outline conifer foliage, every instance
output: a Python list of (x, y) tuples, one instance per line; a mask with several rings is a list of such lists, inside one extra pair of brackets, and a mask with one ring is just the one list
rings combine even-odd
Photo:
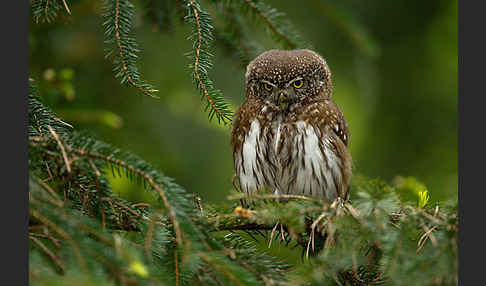
[(50, 23), (56, 18), (61, 11), (65, 9), (66, 12), (70, 14), (70, 10), (65, 0), (60, 1), (58, 0), (37, 0), (31, 2), (32, 10), (32, 14), (34, 18), (37, 23), (42, 22), (46, 22)]
[[(29, 240), (29, 276), (32, 285), (389, 285), (457, 285), (457, 201), (430, 205), (426, 187), (411, 178), (403, 182), (414, 182), (393, 187), (380, 181), (355, 177), (350, 202), (337, 201), (330, 203), (302, 196), (261, 193), (248, 198), (235, 191), (228, 199), (228, 204), (218, 206), (206, 204), (138, 156), (121, 150), (74, 128), (53, 113), (42, 101), (36, 90), (36, 80), (30, 79), (29, 106)], [(210, 120), (215, 117), (219, 122), (228, 123), (232, 116), (232, 110), (220, 91), (216, 89), (208, 74), (212, 64), (212, 44), (221, 45), (242, 67), (260, 51), (259, 45), (248, 36), (249, 22), (258, 19), (275, 41), (285, 48), (301, 47), (302, 42), (284, 15), (260, 0), (226, 1), (203, 1), (210, 6), (212, 13), (207, 12), (198, 1), (174, 1), (176, 3), (144, 1), (147, 21), (152, 21), (163, 31), (170, 31), (172, 17), (161, 16), (161, 12), (179, 15), (180, 22), (191, 25), (193, 48), (188, 55), (191, 59), (190, 74), (206, 106)], [(105, 0), (104, 20), (107, 56), (113, 60), (115, 76), (144, 95), (153, 96), (156, 89), (142, 79), (137, 69), (136, 55), (140, 52), (131, 29), (135, 6), (128, 0)], [(149, 203), (133, 203), (116, 195), (107, 177), (109, 173), (116, 177), (125, 177), (136, 183), (154, 199)], [(52, 22), (63, 9), (70, 14), (66, 1), (40, 0), (31, 2), (34, 20)], [(300, 251), (302, 261), (291, 263), (267, 250), (272, 244)], [(218, 17), (218, 24), (213, 26), (213, 17)], [(243, 198), (247, 203), (239, 204)]]
[(209, 110), (209, 117), (210, 121), (215, 115), (220, 122), (226, 123), (231, 120), (232, 112), (229, 105), (225, 102), (221, 91), (214, 89), (212, 80), (208, 77), (208, 72), (211, 67), (211, 54), (209, 50), (213, 37), (212, 32), (213, 28), (210, 15), (201, 9), (200, 5), (195, 1), (188, 1), (187, 6), (187, 15), (184, 19), (193, 26), (193, 33), (190, 37), (194, 40), (193, 51), (189, 54), (193, 62), (190, 66), (193, 76), (193, 80), (202, 96), (206, 101), (206, 110)]
[(121, 84), (126, 83), (135, 88), (140, 93), (144, 95), (151, 96), (157, 91), (153, 86), (143, 81), (140, 77), (136, 64), (137, 55), (139, 51), (136, 41), (130, 34), (132, 20), (134, 12), (134, 5), (128, 0), (105, 0), (105, 6), (104, 21), (106, 41), (105, 39), (106, 49), (106, 58), (113, 58), (115, 77), (120, 78)]
[[(79, 276), (90, 283), (114, 281), (119, 284), (138, 283), (145, 285), (190, 285), (197, 279), (234, 282), (240, 285), (256, 284), (262, 278), (278, 281), (283, 279), (283, 270), (287, 266), (264, 254), (258, 254), (262, 260), (254, 260), (255, 250), (248, 244), (243, 249), (233, 248), (239, 240), (214, 237), (208, 224), (201, 220), (202, 215), (191, 195), (140, 158), (124, 152), (81, 133), (77, 133), (40, 103), (32, 88), (29, 97), (29, 173), (30, 215), (29, 237), (32, 243), (30, 273), (32, 282), (48, 284), (59, 279), (74, 280)], [(154, 204), (134, 204), (119, 198), (112, 191), (105, 176), (108, 169), (116, 176), (123, 176), (138, 181), (145, 191), (151, 192), (154, 197)]]

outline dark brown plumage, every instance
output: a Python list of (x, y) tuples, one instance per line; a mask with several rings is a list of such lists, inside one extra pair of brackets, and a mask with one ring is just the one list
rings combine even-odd
[(351, 158), (347, 148), (350, 135), (343, 115), (335, 103), (331, 100), (332, 86), (330, 71), (324, 59), (311, 50), (296, 50), (292, 51), (270, 50), (260, 55), (248, 65), (246, 73), (246, 99), (235, 115), (233, 122), (232, 138), (233, 154), (236, 175), (244, 192), (254, 192), (263, 188), (267, 188), (276, 193), (291, 194), (301, 194), (333, 200), (339, 197), (347, 200), (351, 173)]

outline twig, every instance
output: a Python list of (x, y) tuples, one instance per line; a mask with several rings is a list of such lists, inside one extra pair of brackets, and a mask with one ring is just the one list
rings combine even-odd
[(236, 261), (242, 265), (251, 272), (262, 280), (263, 280), (266, 286), (268, 285), (272, 285), (274, 281), (265, 276), (249, 265), (249, 264), (242, 260), (237, 257), (236, 256)]
[(432, 216), (436, 217), (439, 212), (439, 205), (436, 205), (435, 209), (434, 210), (434, 215)]
[(226, 276), (237, 285), (242, 286), (244, 285), (238, 280), (236, 278), (233, 274), (224, 268), (219, 265), (214, 263), (207, 255), (202, 252), (198, 252), (198, 255), (207, 263), (212, 266), (216, 269), (222, 273)]
[(106, 245), (110, 247), (113, 247), (117, 243), (116, 239), (119, 237), (115, 234), (114, 236), (115, 240), (115, 244), (109, 239), (98, 232), (97, 231), (96, 229), (91, 228), (91, 227), (84, 224), (81, 224), (77, 226), (80, 229), (91, 234), (101, 241)]
[(46, 169), (48, 173), (50, 181), (51, 180), (53, 180), (53, 176), (50, 170), (50, 168), (47, 161), (45, 161)]
[(125, 209), (132, 214), (138, 217), (142, 216), (141, 215), (141, 214), (135, 211), (129, 207), (120, 202), (117, 201), (107, 197), (105, 197), (100, 200), (107, 201), (109, 201), (108, 200), (121, 207)]
[(54, 138), (57, 142), (60, 149), (61, 150), (64, 161), (65, 162), (68, 173), (71, 173), (71, 168), (70, 163), (68, 159), (67, 154), (63, 145), (60, 140), (59, 136), (58, 135), (52, 128), (49, 124), (48, 126), (47, 126), (50, 132), (53, 136)]
[(47, 247), (38, 239), (35, 237), (31, 235), (29, 235), (29, 238), (41, 248), (52, 260), (64, 273), (65, 271), (65, 266), (63, 262)]
[(418, 211), (426, 218), (433, 222), (437, 224), (440, 224), (441, 225), (445, 223), (436, 217), (434, 216), (433, 216), (422, 210)]
[(132, 206), (133, 208), (144, 207), (151, 207), (151, 205), (147, 203), (136, 203), (138, 204), (133, 204)]
[(285, 241), (286, 240), (284, 232), (284, 229), (282, 224), (280, 224), (280, 231), (281, 237), (281, 241)]
[(278, 221), (273, 228), (271, 233), (269, 241), (268, 248), (270, 248), (273, 240), (274, 234), (276, 229), (279, 224)]
[(90, 166), (94, 169), (95, 173), (98, 177), (101, 177), (102, 176), (101, 172), (97, 169), (96, 165), (91, 161), (93, 160), (89, 160)]
[(61, 242), (60, 240), (53, 237), (47, 234), (43, 234), (37, 233), (29, 232), (29, 236), (39, 237), (42, 238), (46, 238), (53, 242), (54, 245), (59, 248), (61, 246), (60, 242)]
[(30, 215), (37, 219), (45, 225), (50, 228), (55, 232), (65, 239), (70, 241), (72, 245), (77, 259), (79, 264), (84, 272), (86, 272), (87, 271), (85, 263), (78, 246), (68, 233), (61, 229), (55, 224), (42, 215), (34, 209), (30, 209)]
[(104, 229), (106, 229), (106, 217), (104, 208), (103, 204), (99, 207), (101, 207), (102, 223), (103, 230)]
[(154, 233), (155, 225), (155, 220), (152, 219), (152, 220), (147, 231), (145, 238), (145, 250), (147, 257), (150, 257), (151, 255), (150, 251), (152, 247), (153, 231)]
[(114, 29), (116, 42), (117, 47), (119, 51), (120, 61), (122, 65), (122, 68), (124, 73), (127, 78), (128, 83), (137, 89), (140, 93), (153, 97), (156, 97), (150, 93), (150, 92), (140, 87), (132, 78), (128, 70), (126, 59), (124, 55), (123, 46), (121, 42), (121, 38), (119, 28), (119, 12), (120, 0), (115, 0), (115, 25)]
[(296, 199), (310, 201), (317, 201), (317, 200), (310, 197), (298, 195), (282, 194), (274, 195), (276, 194), (262, 195), (256, 194), (252, 194), (248, 193), (250, 194), (239, 194), (228, 196), (228, 200), (234, 200), (244, 198), (252, 199), (250, 198), (265, 199)]
[(53, 119), (68, 127), (72, 129), (73, 129), (75, 128), (71, 125), (58, 118), (54, 116), (52, 116)]
[(426, 231), (421, 237), (418, 242), (417, 245), (418, 247), (416, 253), (419, 253), (420, 251), (423, 247), (424, 246), (427, 239), (429, 237), (434, 246), (438, 245), (437, 244), (437, 242), (432, 234), (432, 232), (438, 227), (436, 226), (435, 226), (430, 229), (428, 229), (428, 227), (424, 225), (425, 226), (423, 226)]
[(196, 21), (197, 40), (196, 53), (194, 63), (194, 74), (196, 78), (198, 84), (207, 100), (209, 104), (215, 111), (218, 114), (219, 118), (225, 118), (221, 110), (215, 104), (210, 96), (205, 84), (201, 79), (199, 72), (199, 63), (202, 41), (201, 25), (198, 12), (195, 5), (194, 1), (191, 1), (190, 4), (191, 9), (194, 15), (195, 23)]
[(308, 259), (309, 255), (309, 249), (312, 241), (312, 250), (314, 251), (315, 248), (314, 243), (314, 237), (315, 229), (320, 220), (324, 218), (327, 214), (326, 213), (322, 213), (312, 224), (311, 227), (311, 231), (308, 244), (307, 243), (306, 256)]
[(199, 211), (200, 209), (201, 214), (203, 214), (203, 209), (201, 201), (201, 198), (198, 196), (196, 196), (195, 201), (196, 199), (196, 204), (197, 204)]
[(46, 0), (46, 5), (44, 11), (45, 16), (47, 20), (50, 18), (47, 17), (49, 2), (49, 0)]
[(355, 209), (351, 204), (347, 203), (344, 205), (345, 207), (350, 213), (354, 218), (360, 221), (362, 221), (361, 215), (358, 210)]
[(63, 207), (63, 203), (59, 198), (56, 192), (48, 185), (39, 179), (34, 177), (36, 182), (37, 183), (51, 195), (53, 200), (54, 200), (53, 203), (59, 207)]
[(65, 8), (69, 15), (70, 13), (71, 15), (71, 12), (65, 0), (62, 0), (63, 3)]
[(178, 244), (174, 245), (174, 256), (175, 268), (176, 282), (176, 286), (179, 286), (179, 275), (178, 262), (177, 249), (177, 245)]
[(182, 245), (182, 232), (179, 225), (175, 212), (171, 205), (170, 205), (165, 193), (162, 189), (159, 184), (157, 184), (152, 176), (138, 168), (135, 167), (121, 160), (103, 155), (95, 152), (89, 152), (82, 149), (72, 149), (75, 153), (81, 156), (85, 156), (97, 159), (100, 159), (106, 162), (120, 166), (127, 169), (144, 178), (149, 184), (153, 189), (157, 191), (162, 199), (164, 205), (169, 213), (169, 217), (172, 223), (175, 232), (176, 240), (178, 244)]
[(260, 230), (270, 230), (274, 227), (273, 226), (260, 224), (254, 223), (246, 223), (242, 224), (230, 225), (217, 226), (217, 231), (228, 230), (228, 231), (241, 230), (251, 230), (255, 231)]

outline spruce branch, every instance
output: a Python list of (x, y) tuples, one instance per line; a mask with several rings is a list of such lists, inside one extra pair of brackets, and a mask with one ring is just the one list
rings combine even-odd
[(249, 37), (248, 27), (244, 21), (244, 17), (240, 15), (235, 7), (228, 5), (217, 5), (214, 10), (215, 18), (215, 33), (216, 43), (222, 46), (227, 55), (231, 57), (245, 70), (250, 61), (263, 51), (263, 47)]
[(232, 273), (228, 271), (219, 264), (213, 262), (205, 253), (201, 252), (197, 254), (207, 263), (218, 270), (219, 271), (223, 273), (233, 282), (237, 285), (242, 286), (243, 286), (240, 281), (236, 279), (236, 278)]
[(66, 168), (69, 174), (71, 171), (70, 162), (69, 160), (66, 152), (64, 146), (59, 138), (59, 137), (56, 132), (51, 128), (53, 127), (48, 126), (50, 132), (58, 144), (60, 150), (61, 150), (64, 161), (66, 165)]
[(43, 243), (38, 239), (36, 238), (34, 234), (29, 234), (29, 239), (31, 240), (38, 245), (55, 264), (55, 265), (59, 267), (62, 272), (64, 273), (66, 269), (64, 262), (56, 255)]
[(284, 200), (295, 199), (297, 200), (312, 201), (317, 202), (322, 201), (311, 197), (301, 195), (285, 194), (258, 194), (254, 193), (252, 194), (237, 194), (229, 196), (228, 195), (228, 200), (237, 200), (245, 198), (252, 199), (263, 199)]
[(82, 149), (73, 149), (73, 152), (81, 156), (86, 156), (95, 159), (100, 159), (108, 163), (117, 165), (121, 167), (129, 170), (139, 176), (144, 178), (151, 187), (156, 190), (162, 199), (164, 205), (168, 211), (170, 219), (173, 225), (176, 236), (176, 241), (178, 245), (183, 245), (183, 233), (179, 226), (179, 223), (177, 219), (176, 214), (165, 193), (159, 184), (155, 183), (154, 178), (149, 174), (141, 169), (129, 164), (125, 161), (94, 152), (90, 152)]
[[(31, 86), (29, 97), (29, 157), (30, 181), (35, 183), (30, 185), (29, 198), (31, 205), (30, 219), (32, 236), (40, 240), (53, 241), (59, 246), (59, 256), (51, 247), (51, 252), (65, 260), (67, 275), (79, 267), (85, 277), (92, 277), (93, 269), (102, 269), (119, 282), (135, 278), (126, 271), (132, 269), (142, 278), (151, 273), (149, 280), (161, 285), (155, 273), (169, 273), (166, 279), (181, 285), (188, 285), (202, 268), (211, 269), (211, 279), (220, 279), (226, 283), (231, 281), (225, 273), (232, 273), (243, 285), (256, 284), (257, 279), (264, 281), (261, 275), (279, 281), (283, 279), (283, 275), (272, 277), (271, 272), (279, 268), (279, 264), (271, 264), (266, 268), (257, 260), (250, 262), (248, 256), (227, 250), (222, 240), (212, 235), (207, 224), (193, 219), (201, 216), (202, 202), (198, 207), (196, 201), (183, 190), (141, 159), (76, 131), (61, 121), (35, 97), (35, 86)], [(132, 204), (116, 196), (112, 191), (109, 183), (104, 176), (109, 167), (116, 175), (134, 179), (155, 192), (160, 197), (154, 204)], [(129, 246), (130, 252), (141, 254), (147, 262), (144, 266), (133, 266), (133, 258), (127, 260), (123, 249)], [(118, 231), (138, 233), (139, 243), (132, 243), (117, 236)], [(47, 229), (56, 237), (38, 236), (45, 233), (35, 231)], [(34, 243), (34, 253), (45, 252), (39, 244)], [(158, 215), (158, 208), (168, 214), (167, 218)], [(203, 257), (207, 258), (213, 267), (209, 268)], [(203, 255), (194, 257), (195, 252)], [(108, 253), (103, 256), (98, 253)]]
[[(135, 280), (132, 271), (141, 278), (149, 279), (155, 285), (166, 285), (154, 277), (146, 277), (147, 272), (154, 272), (158, 270), (150, 264), (143, 264), (135, 254), (139, 251), (140, 246), (123, 238), (115, 233), (110, 233), (96, 221), (80, 214), (70, 207), (52, 207), (44, 204), (35, 187), (30, 193), (31, 197), (30, 203), (31, 213), (30, 222), (37, 225), (29, 227), (29, 237), (39, 239), (53, 239), (58, 242), (56, 251), (49, 249), (48, 243), (42, 243), (52, 255), (48, 256), (51, 260), (57, 258), (62, 259), (62, 264), (66, 270), (62, 276), (58, 276), (57, 280), (77, 271), (76, 266), (80, 266), (84, 277), (92, 277), (101, 270), (109, 274), (110, 279), (116, 277), (121, 284), (128, 279)], [(77, 241), (80, 247), (70, 247), (63, 242)], [(34, 249), (45, 251), (39, 244)], [(51, 230), (52, 234), (45, 235), (45, 230)], [(81, 265), (79, 259), (87, 262)], [(60, 237), (53, 238), (54, 234)], [(137, 268), (131, 267), (138, 264)], [(37, 277), (36, 281), (41, 280)]]
[[(49, 23), (53, 21), (58, 15), (58, 13), (64, 8), (58, 2), (58, 0), (35, 0), (31, 2), (32, 14), (36, 23), (39, 23), (40, 21)], [(65, 9), (70, 14), (69, 8)]]
[(242, 7), (249, 12), (247, 16), (253, 16), (253, 18), (260, 19), (260, 22), (266, 27), (268, 32), (276, 42), (282, 44), (282, 47), (286, 49), (312, 48), (310, 44), (302, 38), (295, 28), (293, 24), (287, 19), (285, 14), (272, 7), (260, 0), (243, 0), (242, 2), (236, 1), (228, 2), (238, 7)]
[(283, 15), (276, 12), (276, 10), (269, 9), (261, 3), (256, 3), (251, 0), (244, 0), (244, 3), (250, 7), (253, 11), (255, 13), (267, 24), (270, 30), (280, 38), (281, 38), (287, 47), (291, 49), (295, 49), (299, 44), (293, 40), (280, 29), (275, 22), (276, 18)]
[[(108, 209), (109, 225), (112, 229), (137, 230), (141, 220), (149, 220), (146, 216), (146, 210), (131, 206), (126, 202), (105, 191), (105, 195), (101, 189), (97, 193), (89, 192), (93, 188), (97, 188), (106, 187), (105, 182), (94, 174), (88, 175), (94, 184), (87, 180), (87, 175), (81, 175), (83, 164), (80, 164), (80, 157), (72, 151), (70, 145), (64, 144), (64, 149), (71, 162), (71, 172), (59, 172), (59, 167), (65, 164), (64, 155), (52, 151), (51, 146), (57, 146), (55, 139), (49, 138), (30, 137), (29, 142), (32, 151), (44, 153), (43, 160), (49, 160), (51, 164), (57, 167), (58, 173), (50, 180), (60, 181), (60, 183), (67, 185), (68, 191), (64, 191), (64, 200), (74, 200), (79, 209), (84, 213), (94, 216), (99, 212), (101, 215), (101, 220), (104, 227), (106, 226), (106, 213)], [(53, 189), (45, 183), (34, 177), (30, 179), (38, 183), (40, 190), (45, 190), (50, 195), (46, 199), (58, 207), (63, 205)], [(50, 143), (54, 140), (54, 144)]]
[(211, 59), (212, 55), (208, 51), (213, 40), (212, 32), (213, 28), (209, 14), (201, 9), (199, 3), (190, 0), (187, 4), (187, 14), (184, 20), (193, 25), (193, 34), (190, 38), (194, 38), (194, 44), (192, 52), (190, 54), (193, 62), (190, 66), (195, 84), (201, 95), (206, 101), (206, 106), (205, 110), (209, 110), (208, 116), (211, 121), (215, 115), (219, 123), (226, 124), (231, 121), (233, 113), (229, 104), (224, 99), (220, 90), (214, 89), (212, 82), (208, 75), (208, 71), (212, 66)]
[(258, 276), (253, 273), (236, 261), (236, 263), (227, 263), (227, 261), (232, 261), (237, 260), (235, 253), (228, 249), (223, 249), (220, 253), (216, 252), (198, 252), (197, 255), (211, 268), (218, 272), (217, 273), (221, 274), (221, 279), (227, 281), (225, 285), (227, 284), (236, 285), (253, 285), (257, 283)]
[[(222, 9), (232, 8), (236, 10), (235, 14), (237, 18), (239, 14), (246, 14), (249, 21), (247, 22), (259, 22), (265, 29), (268, 34), (272, 37), (274, 41), (281, 44), (284, 49), (312, 48), (310, 44), (302, 38), (293, 25), (287, 18), (285, 14), (267, 4), (262, 0), (245, 0), (239, 1), (217, 0), (211, 0), (212, 3), (221, 5)], [(225, 21), (232, 24), (235, 24), (234, 19), (231, 19), (234, 15), (227, 15)]]
[[(81, 157), (85, 157), (92, 159), (101, 160), (112, 165), (116, 165), (128, 170), (134, 174), (144, 179), (160, 196), (164, 205), (169, 213), (169, 217), (173, 225), (176, 236), (176, 241), (178, 245), (183, 245), (183, 233), (180, 228), (179, 223), (174, 210), (161, 186), (157, 183), (155, 181), (154, 177), (147, 172), (123, 160), (105, 155), (97, 152), (89, 151), (85, 149), (75, 148), (69, 145), (61, 143), (59, 137), (56, 133), (53, 133), (53, 137), (59, 146), (62, 154), (61, 156), (66, 164), (68, 173), (71, 173), (71, 165), (67, 153), (73, 154)], [(135, 216), (141, 216), (141, 213), (127, 206), (123, 203), (112, 199), (108, 197), (100, 198), (100, 201), (105, 201), (112, 205), (114, 204), (126, 210)], [(34, 144), (38, 142), (49, 142), (49, 138), (35, 137), (34, 137), (28, 139)], [(80, 184), (79, 187), (84, 188)]]
[(49, 194), (48, 199), (49, 202), (59, 207), (63, 207), (63, 203), (59, 198), (57, 194), (51, 187), (41, 180), (37, 178), (29, 178), (29, 184), (33, 185), (34, 184), (38, 185), (38, 186), (40, 190), (44, 190)]
[[(288, 269), (271, 256), (259, 251), (239, 234), (243, 231), (254, 233), (271, 231), (269, 245), (278, 237), (279, 225), (281, 240), (296, 241), (311, 263), (294, 267), (296, 280), (301, 284), (379, 285), (383, 283), (397, 285), (454, 285), (457, 280), (457, 216), (455, 207), (429, 209), (424, 195), (419, 208), (401, 204), (393, 190), (382, 184), (358, 184), (351, 202), (331, 204), (303, 196), (261, 194), (249, 195), (256, 202), (249, 208), (221, 209), (196, 201), (184, 190), (140, 158), (72, 130), (72, 126), (59, 119), (34, 96), (29, 94), (29, 188), (30, 214), (29, 238), (32, 242), (33, 269), (44, 269), (46, 265), (35, 260), (39, 253), (51, 260), (48, 266), (62, 269), (67, 277), (81, 268), (83, 278), (103, 274), (103, 281), (117, 279), (119, 284), (165, 284), (188, 285), (196, 278), (203, 284), (277, 284), (296, 285), (293, 280), (288, 283)], [(215, 116), (225, 124), (231, 120), (232, 112), (229, 104), (225, 103), (221, 92), (214, 89), (208, 73), (212, 65), (210, 49), (214, 38), (245, 65), (259, 48), (248, 44), (242, 14), (244, 9), (264, 26), (269, 34), (287, 50), (304, 46), (284, 15), (259, 0), (228, 1), (216, 0), (206, 2), (222, 4), (216, 7), (216, 29), (209, 14), (202, 10), (197, 1), (176, 0), (178, 11), (186, 12), (185, 20), (192, 25), (194, 43), (190, 68), (193, 80), (209, 113), (210, 120)], [(154, 89), (140, 79), (135, 63), (139, 50), (131, 34), (133, 6), (128, 0), (107, 0), (105, 16), (106, 44), (111, 47), (106, 57), (113, 57), (116, 76), (143, 94), (153, 96)], [(104, 174), (110, 167), (114, 176), (125, 177), (155, 191), (158, 202), (133, 204), (116, 196)], [(32, 5), (35, 19), (50, 22), (63, 7), (70, 14), (66, 0), (38, 0)], [(366, 40), (352, 33), (354, 26), (341, 27), (355, 45), (366, 45)], [(242, 194), (231, 196), (230, 200), (248, 198)], [(231, 232), (223, 237), (215, 232)], [(133, 240), (126, 238), (133, 235), (137, 238)]]
[(253, 274), (266, 285), (288, 285), (285, 276), (287, 270), (289, 270), (290, 266), (267, 254), (258, 251), (254, 243), (247, 240), (237, 233), (232, 231), (230, 234), (226, 235), (224, 243), (228, 245), (222, 252), (237, 262)]
[(265, 286), (272, 285), (275, 283), (270, 279), (264, 275), (260, 273), (255, 269), (243, 260), (239, 258), (235, 258), (238, 263), (242, 265), (248, 270), (261, 279), (265, 284)]
[(64, 239), (69, 241), (75, 253), (77, 260), (78, 264), (79, 264), (85, 273), (87, 269), (85, 261), (81, 254), (81, 252), (78, 243), (66, 232), (36, 210), (32, 209), (29, 210), (31, 216), (36, 219), (43, 223), (45, 225), (50, 229), (59, 235)]
[(113, 57), (114, 70), (116, 78), (120, 78), (122, 84), (126, 83), (133, 87), (139, 92), (144, 95), (157, 98), (154, 94), (158, 90), (141, 79), (138, 70), (136, 62), (140, 51), (135, 40), (130, 34), (132, 26), (132, 20), (134, 12), (134, 5), (128, 0), (105, 0), (105, 11), (103, 15), (105, 20), (103, 24), (105, 27), (106, 58)]

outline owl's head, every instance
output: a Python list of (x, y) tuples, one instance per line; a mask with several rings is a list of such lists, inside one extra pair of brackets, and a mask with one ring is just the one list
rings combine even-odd
[(246, 93), (247, 97), (255, 97), (261, 100), (267, 105), (278, 110), (287, 110), (292, 106), (296, 104), (303, 104), (314, 101), (312, 100), (330, 98), (332, 90), (331, 73), (325, 60), (319, 55), (313, 51), (304, 49), (305, 50), (270, 50), (263, 53), (257, 57), (247, 66), (246, 75)]

